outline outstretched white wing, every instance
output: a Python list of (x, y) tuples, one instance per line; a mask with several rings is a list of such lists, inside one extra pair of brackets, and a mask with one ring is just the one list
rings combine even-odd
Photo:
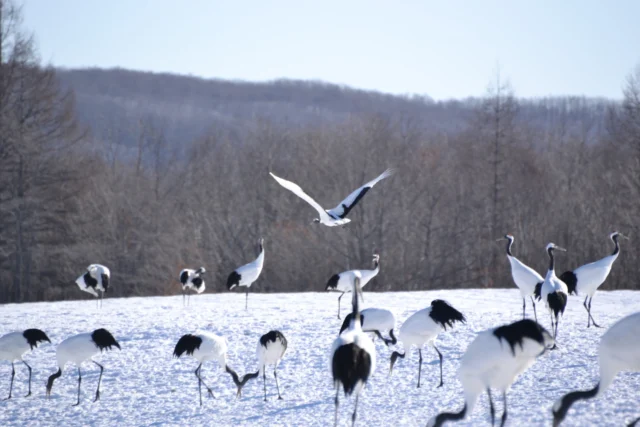
[(329, 211), (330, 214), (340, 218), (345, 218), (353, 207), (357, 204), (374, 185), (380, 181), (394, 174), (396, 170), (389, 168), (376, 178), (368, 182), (351, 193), (337, 206)]
[(324, 216), (326, 220), (331, 220), (331, 219), (324, 209), (312, 198), (302, 190), (300, 186), (290, 181), (278, 177), (270, 172), (270, 175), (282, 186), (292, 192), (312, 206), (318, 213), (322, 217)]

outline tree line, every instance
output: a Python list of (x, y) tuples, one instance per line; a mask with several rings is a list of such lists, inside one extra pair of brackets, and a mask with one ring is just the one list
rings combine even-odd
[[(640, 248), (637, 215), (640, 205), (640, 67), (625, 82), (622, 101), (594, 102), (579, 98), (556, 99), (543, 126), (527, 106), (544, 101), (518, 99), (509, 85), (496, 79), (483, 99), (466, 101), (463, 121), (435, 132), (415, 113), (368, 111), (341, 115), (339, 120), (311, 120), (293, 123), (276, 115), (257, 115), (232, 128), (216, 125), (179, 142), (167, 123), (147, 116), (122, 125), (107, 117), (87, 128), (76, 107), (73, 89), (59, 81), (56, 70), (40, 65), (32, 38), (20, 28), (20, 10), (11, 2), (0, 0), (0, 303), (82, 298), (74, 281), (90, 263), (100, 262), (112, 269), (112, 296), (167, 295), (179, 293), (178, 274), (181, 268), (205, 266), (207, 292), (224, 292), (227, 274), (256, 256), (258, 238), (265, 238), (265, 269), (254, 290), (258, 292), (322, 291), (332, 274), (352, 268), (371, 268), (372, 253), (380, 253), (381, 274), (367, 286), (372, 291), (513, 287), (503, 243), (494, 241), (508, 232), (516, 236), (513, 254), (542, 273), (547, 268), (544, 247), (550, 241), (569, 249), (556, 263), (560, 272), (603, 257), (614, 248), (607, 235), (616, 229), (630, 235), (603, 289), (639, 289), (640, 265), (635, 264)], [(325, 207), (332, 207), (354, 189), (389, 167), (398, 168), (398, 174), (378, 184), (350, 214), (352, 221), (346, 228), (328, 228), (311, 222), (316, 212), (269, 177), (269, 171), (299, 184)]]

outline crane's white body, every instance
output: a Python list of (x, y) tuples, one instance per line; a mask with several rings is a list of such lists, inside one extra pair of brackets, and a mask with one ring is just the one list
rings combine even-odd
[(61, 342), (56, 349), (56, 358), (59, 367), (62, 371), (67, 363), (73, 363), (79, 367), (84, 362), (91, 359), (94, 356), (100, 353), (100, 348), (93, 342), (91, 333), (83, 333), (69, 337)]
[(488, 388), (494, 388), (506, 392), (517, 377), (532, 365), (540, 354), (554, 342), (550, 335), (545, 335), (545, 343), (543, 344), (528, 338), (523, 338), (522, 347), (515, 345), (515, 356), (510, 346), (503, 340), (498, 339), (494, 334), (495, 328), (480, 332), (468, 347), (460, 361), (458, 376), (464, 390), (465, 401), (467, 405), (467, 415), (472, 412), (479, 396)]
[(600, 380), (600, 385), (598, 396), (602, 395), (610, 385), (617, 374), (622, 371), (627, 371), (640, 372), (640, 312), (628, 316), (620, 320), (608, 329), (602, 337), (598, 348)]
[(337, 283), (336, 290), (342, 292), (342, 293), (351, 292), (352, 288), (352, 284), (356, 277), (360, 279), (362, 288), (370, 281), (375, 277), (376, 277), (380, 270), (379, 264), (374, 270), (349, 270), (338, 274), (339, 278)]
[(445, 331), (441, 324), (434, 321), (429, 315), (433, 307), (427, 307), (414, 313), (404, 321), (399, 330), (398, 341), (402, 342), (405, 351), (409, 354), (412, 344), (420, 349), (427, 343), (433, 345), (434, 341), (438, 334)]
[(274, 342), (268, 342), (265, 348), (259, 341), (258, 343), (256, 352), (259, 363), (260, 374), (262, 374), (264, 369), (266, 365), (277, 365), (282, 358), (287, 348), (278, 340)]
[(592, 297), (600, 286), (604, 283), (610, 272), (614, 262), (618, 258), (619, 252), (614, 255), (610, 255), (594, 262), (586, 264), (573, 270), (577, 280), (576, 287), (576, 293)]
[(0, 337), (0, 360), (3, 360), (11, 362), (18, 360), (22, 361), (22, 358), (25, 353), (31, 350), (31, 347), (25, 338), (22, 331), (15, 331), (17, 332), (12, 332)]
[(248, 287), (258, 279), (262, 271), (264, 263), (264, 248), (257, 258), (252, 262), (247, 264), (240, 267), (235, 270), (241, 277), (240, 284), (239, 282), (238, 286), (243, 287)]
[(506, 255), (510, 263), (512, 276), (514, 282), (519, 289), (523, 298), (533, 295), (535, 288), (537, 284), (544, 281), (544, 278), (532, 268), (526, 265), (514, 256)]
[(361, 329), (366, 332), (377, 330), (380, 331), (385, 331), (394, 330), (396, 323), (396, 319), (393, 313), (389, 310), (377, 308), (369, 308), (362, 310), (361, 315), (363, 320)]
[(221, 368), (225, 369), (227, 362), (227, 356), (228, 344), (225, 338), (209, 332), (204, 331), (200, 331), (194, 334), (194, 335), (202, 339), (202, 342), (199, 348), (194, 350), (192, 357), (201, 363), (208, 361), (217, 361)]
[(312, 206), (318, 213), (319, 217), (317, 221), (327, 226), (331, 227), (344, 225), (352, 221), (346, 217), (350, 211), (366, 193), (371, 188), (381, 180), (390, 176), (394, 173), (394, 169), (388, 169), (376, 178), (368, 182), (351, 193), (333, 209), (326, 210), (317, 202), (296, 184), (292, 182), (279, 177), (270, 172), (270, 175), (283, 187), (289, 190)]
[(110, 270), (106, 266), (99, 264), (92, 264), (87, 267), (87, 271), (93, 279), (97, 281), (96, 287), (91, 286), (86, 282), (84, 277), (86, 272), (82, 275), (76, 279), (76, 283), (81, 290), (89, 293), (97, 297), (99, 296), (97, 290), (103, 293), (107, 290), (103, 283), (102, 276), (103, 274), (110, 278)]

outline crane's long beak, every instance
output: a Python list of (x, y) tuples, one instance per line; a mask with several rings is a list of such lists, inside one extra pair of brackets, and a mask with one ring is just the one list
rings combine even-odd
[(554, 249), (557, 250), (566, 252), (567, 250), (564, 248), (557, 246), (555, 246)]
[(622, 234), (622, 233), (617, 234), (621, 237), (623, 237), (625, 239), (630, 240), (630, 237)]
[(502, 237), (495, 240), (497, 242), (505, 240), (508, 240), (504, 237)]

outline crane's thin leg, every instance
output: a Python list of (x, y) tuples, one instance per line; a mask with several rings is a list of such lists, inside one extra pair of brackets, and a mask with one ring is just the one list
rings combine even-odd
[(263, 374), (263, 383), (264, 395), (264, 399), (265, 403), (267, 401), (266, 390), (266, 367), (264, 364), (262, 368)]
[(507, 406), (506, 391), (503, 392), (504, 406), (504, 411), (501, 420), (501, 427), (504, 427), (507, 417)]
[(494, 426), (495, 420), (495, 410), (493, 402), (491, 393), (490, 388), (487, 388), (488, 397), (490, 406), (490, 412), (492, 424), (492, 427)]
[(640, 421), (640, 417), (634, 420), (626, 426), (629, 427), (635, 427)]
[(588, 313), (588, 321), (587, 328), (591, 327), (590, 326), (591, 317), (588, 306), (587, 302), (589, 297), (587, 295), (584, 300), (583, 305), (585, 309)]
[(278, 398), (279, 400), (283, 400), (283, 397), (282, 399), (279, 389), (279, 387), (277, 375), (276, 369), (277, 371), (277, 363), (274, 367), (274, 375), (276, 383), (278, 394)]
[(100, 389), (101, 379), (103, 374), (104, 368), (102, 365), (94, 361), (93, 361), (100, 369), (100, 374), (96, 392), (96, 396), (94, 400), (95, 403), (100, 397)]
[(553, 350), (557, 349), (557, 345), (555, 341), (556, 340), (557, 332), (557, 328), (555, 327), (553, 313), (552, 315), (550, 311), (551, 321), (551, 329), (554, 334), (554, 345), (552, 346), (550, 350)]
[(338, 398), (340, 388), (339, 385), (340, 385), (337, 381), (336, 384), (336, 394), (334, 402), (335, 404), (334, 426), (335, 427), (337, 427), (338, 421), (338, 416), (339, 400), (339, 396)]
[(202, 406), (201, 395), (201, 384), (204, 385), (207, 390), (208, 394), (213, 398), (215, 399), (215, 395), (214, 395), (212, 390), (204, 381), (201, 377), (201, 371), (202, 363), (200, 363), (195, 373), (198, 378), (199, 382), (200, 401)]
[(104, 307), (103, 306), (104, 291), (100, 293), (100, 308)]
[(598, 328), (601, 328), (601, 326), (596, 323), (595, 320), (591, 314), (591, 305), (593, 296), (589, 300), (589, 305), (588, 310), (589, 316), (593, 325)]
[(78, 386), (77, 399), (77, 403), (71, 406), (78, 406), (80, 402), (80, 398), (81, 380), (81, 371), (79, 365), (78, 368)]
[(11, 399), (12, 395), (12, 388), (14, 380), (15, 373), (14, 362), (12, 362), (12, 371), (11, 376), (10, 387), (9, 396), (2, 400), (7, 400)]
[(421, 370), (422, 363), (423, 359), (422, 356), (421, 349), (419, 349), (419, 372), (417, 388), (420, 388)]
[(530, 296), (530, 297), (532, 304), (534, 312), (535, 321), (537, 322), (537, 317), (535, 301), (534, 302), (533, 296)]
[(433, 346), (434, 348), (438, 354), (440, 362), (440, 383), (438, 386), (438, 387), (442, 387), (443, 385), (443, 357), (441, 353), (434, 344)]
[(338, 301), (338, 319), (342, 318), (340, 316), (340, 303), (341, 299), (344, 294), (344, 292), (339, 296)]
[(247, 286), (246, 289), (245, 307), (245, 310), (248, 310), (248, 298), (249, 290), (249, 286)]
[(28, 394), (23, 397), (29, 397), (31, 394), (31, 386), (32, 368), (23, 360), (22, 362), (26, 365), (29, 371), (28, 388)]
[(355, 401), (354, 411), (352, 417), (352, 427), (355, 426), (356, 419), (357, 415), (357, 409), (359, 397), (359, 392), (356, 396)]
[(187, 306), (186, 305), (186, 297), (184, 288), (182, 289), (183, 303), (183, 307)]
[(526, 300), (523, 296), (523, 320), (525, 319), (525, 315), (526, 303), (525, 305)]
[(556, 314), (555, 318), (554, 335), (554, 340), (557, 340), (558, 322), (558, 315)]

